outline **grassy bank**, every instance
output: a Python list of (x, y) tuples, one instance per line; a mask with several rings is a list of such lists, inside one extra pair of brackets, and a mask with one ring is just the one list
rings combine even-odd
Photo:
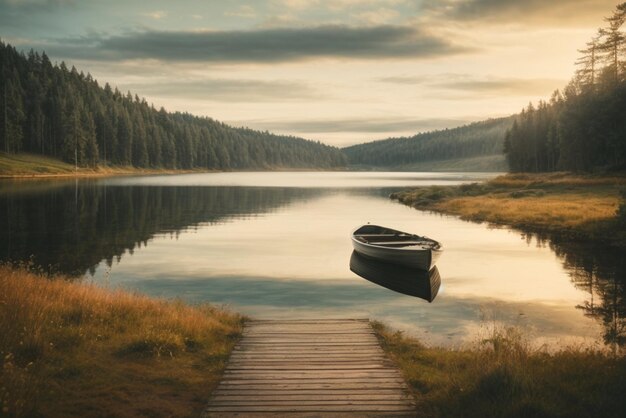
[(96, 168), (79, 167), (76, 171), (74, 165), (66, 163), (60, 160), (44, 156), (29, 154), (9, 154), (0, 152), (0, 178), (16, 178), (81, 177), (99, 177), (119, 175), (162, 174), (200, 172), (204, 172), (199, 170), (146, 169), (137, 168), (128, 166), (100, 166)]
[(620, 247), (626, 247), (626, 209), (620, 209), (624, 204), (620, 193), (626, 186), (626, 176), (586, 176), (563, 173), (551, 174), (511, 174), (498, 177), (488, 182), (455, 186), (439, 186), (425, 187), (392, 194), (392, 198), (418, 209), (429, 210), (459, 216), (463, 219), (511, 226), (530, 231), (564, 234), (569, 236), (599, 240)]
[(228, 356), (242, 329), (242, 318), (238, 315), (208, 306), (191, 307), (181, 302), (154, 299), (121, 291), (111, 291), (91, 285), (71, 282), (61, 277), (51, 280), (23, 269), (0, 265), (0, 416), (23, 417), (111, 416), (120, 417), (148, 416), (153, 417), (198, 416), (218, 380)]
[(428, 348), (416, 341), (391, 330), (379, 323), (373, 323), (384, 349), (401, 369), (411, 389), (416, 396), (418, 416), (425, 417), (622, 417), (626, 408), (626, 358), (610, 356), (599, 352), (570, 349), (551, 354), (531, 348), (515, 329), (493, 330), (490, 335), (471, 349), (459, 350), (450, 350), (439, 348)]

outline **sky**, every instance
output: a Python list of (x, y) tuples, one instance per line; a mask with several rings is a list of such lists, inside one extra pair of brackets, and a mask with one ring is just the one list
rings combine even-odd
[(156, 107), (214, 118), (232, 125), (303, 137), (340, 146), (462, 125), (474, 121), (516, 113), (529, 103), (548, 98), (555, 89), (564, 87), (574, 74), (577, 55), (617, 5), (617, 0), (289, 0), (201, 1), (181, 0), (0, 0), (0, 38), (21, 50), (45, 51), (53, 62), (65, 61), (100, 81), (144, 97)]

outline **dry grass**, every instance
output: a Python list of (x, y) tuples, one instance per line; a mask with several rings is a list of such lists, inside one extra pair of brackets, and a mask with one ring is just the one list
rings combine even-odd
[(619, 196), (599, 196), (580, 194), (553, 194), (541, 197), (531, 196), (524, 198), (515, 198), (507, 196), (496, 196), (492, 195), (472, 197), (452, 198), (435, 204), (434, 209), (459, 216), (465, 219), (494, 222), (495, 223), (517, 225), (530, 225), (540, 228), (547, 228), (556, 225), (565, 228), (578, 227), (593, 222), (609, 220), (615, 217), (620, 201)]
[(494, 179), (486, 183), (444, 187), (440, 186), (425, 187), (392, 194), (392, 198), (418, 209), (430, 210), (458, 216), (463, 219), (512, 226), (533, 232), (564, 233), (578, 237), (588, 237), (598, 240), (604, 240), (617, 247), (626, 246), (626, 230), (621, 214), (626, 203), (620, 193), (626, 186), (626, 176), (613, 176), (609, 177), (573, 175), (566, 173), (553, 173), (551, 174), (511, 174)]
[(518, 173), (503, 175), (489, 181), (489, 184), (495, 187), (526, 187), (551, 185), (566, 186), (587, 186), (610, 185), (626, 185), (626, 176), (620, 175), (587, 175), (575, 174), (567, 172), (556, 172), (554, 173)]
[(158, 300), (121, 291), (109, 291), (92, 285), (70, 282), (62, 278), (49, 279), (22, 269), (0, 264), (0, 416), (90, 417), (103, 416), (129, 417), (140, 416), (195, 416), (199, 414), (212, 389), (216, 384), (230, 352), (242, 330), (242, 317), (210, 306), (192, 307), (178, 301)]
[(418, 417), (446, 417), (450, 416), (483, 417), (622, 417), (626, 407), (626, 359), (622, 357), (612, 357), (604, 353), (574, 349), (568, 349), (552, 354), (531, 347), (517, 329), (493, 327), (486, 337), (476, 343), (475, 347), (459, 350), (426, 347), (415, 340), (393, 331), (379, 323), (373, 323), (374, 327), (385, 350), (401, 369), (416, 397)]

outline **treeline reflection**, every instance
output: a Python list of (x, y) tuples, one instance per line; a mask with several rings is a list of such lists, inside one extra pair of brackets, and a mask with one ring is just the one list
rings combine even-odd
[(540, 245), (548, 245), (563, 262), (575, 287), (588, 292), (588, 298), (583, 304), (576, 306), (587, 316), (595, 319), (603, 325), (603, 341), (615, 352), (621, 351), (626, 344), (626, 263), (623, 252), (613, 248), (601, 247), (590, 241), (573, 240), (555, 235), (535, 234), (528, 233), (525, 238), (530, 241), (534, 237)]
[(125, 252), (144, 245), (157, 234), (170, 233), (174, 238), (182, 231), (204, 223), (222, 222), (230, 218), (245, 218), (272, 211), (296, 201), (312, 198), (324, 192), (318, 189), (231, 187), (140, 187), (120, 187), (99, 185), (96, 181), (58, 183), (54, 186), (23, 183), (2, 183), (0, 191), (0, 259), (4, 261), (28, 261), (48, 272), (58, 272), (77, 277), (93, 270), (104, 259), (110, 266), (114, 259), (120, 259)]

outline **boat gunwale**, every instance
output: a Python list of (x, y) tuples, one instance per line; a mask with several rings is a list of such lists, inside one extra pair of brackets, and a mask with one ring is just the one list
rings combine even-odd
[[(396, 251), (415, 252), (435, 251), (439, 252), (443, 251), (443, 247), (441, 243), (433, 239), (423, 236), (413, 234), (409, 234), (400, 230), (396, 230), (391, 228), (383, 227), (379, 225), (365, 224), (367, 225), (362, 225), (355, 229), (351, 234), (351, 238), (353, 242), (357, 242), (358, 244), (376, 248), (381, 248), (388, 249)], [(389, 246), (372, 244), (368, 242), (362, 241), (356, 239), (356, 232), (366, 226), (376, 227), (421, 238), (433, 242), (436, 246), (429, 248), (423, 248), (419, 249), (415, 248), (410, 248), (410, 246), (404, 247), (391, 247)]]

